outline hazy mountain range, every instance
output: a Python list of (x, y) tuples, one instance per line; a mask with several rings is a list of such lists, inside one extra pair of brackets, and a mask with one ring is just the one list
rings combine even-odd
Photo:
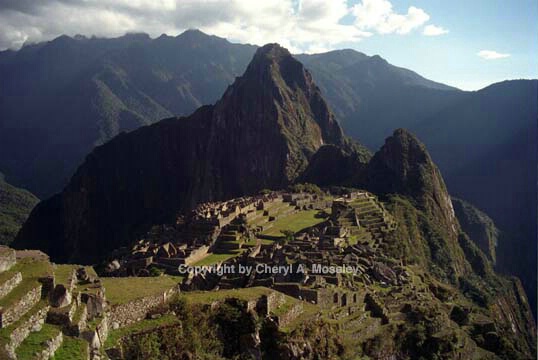
[[(106, 142), (122, 131), (128, 131), (174, 115), (188, 115), (201, 105), (214, 103), (237, 76), (243, 73), (256, 50), (255, 46), (232, 44), (223, 39), (194, 31), (188, 31), (176, 37), (162, 36), (154, 40), (140, 33), (115, 39), (102, 39), (62, 36), (50, 42), (27, 46), (18, 51), (0, 52), (0, 169), (11, 184), (31, 190), (42, 199), (62, 189), (83, 159), (96, 146)], [(531, 303), (535, 304), (536, 283), (534, 269), (536, 262), (536, 177), (538, 98), (537, 81), (512, 81), (495, 84), (478, 92), (466, 92), (428, 80), (409, 70), (392, 66), (379, 56), (368, 56), (353, 50), (341, 50), (322, 54), (296, 56), (309, 70), (346, 134), (375, 150), (394, 129), (404, 127), (414, 132), (423, 140), (446, 180), (450, 193), (471, 202), (492, 217), (502, 233), (497, 256), (499, 267), (520, 275), (528, 291)]]

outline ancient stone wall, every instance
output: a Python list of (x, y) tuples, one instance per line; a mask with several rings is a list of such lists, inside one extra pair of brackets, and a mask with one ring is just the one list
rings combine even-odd
[(16, 264), (16, 254), (14, 250), (4, 246), (0, 246), (0, 273), (9, 270), (13, 266)]
[(37, 286), (37, 287), (30, 291), (14, 304), (8, 308), (2, 309), (2, 313), (0, 313), (0, 324), (2, 328), (8, 326), (19, 319), (23, 315), (37, 303), (41, 298), (41, 285)]
[(47, 340), (44, 345), (46, 347), (39, 352), (38, 352), (33, 359), (40, 360), (48, 360), (54, 356), (54, 354), (59, 348), (62, 344), (63, 340), (63, 336), (62, 332), (59, 332), (54, 338)]
[(161, 294), (153, 296), (138, 299), (124, 304), (113, 306), (110, 310), (110, 316), (109, 321), (110, 327), (114, 329), (123, 327), (141, 320), (145, 318), (149, 310), (169, 300), (174, 294), (178, 293), (179, 290), (173, 288)]
[(5, 347), (6, 351), (8, 355), (12, 359), (16, 359), (15, 350), (24, 340), (32, 331), (39, 331), (43, 325), (48, 311), (50, 307), (46, 306), (31, 316), (28, 320), (24, 321), (21, 325), (13, 330), (9, 336), (9, 340)]
[(207, 255), (209, 248), (209, 247), (204, 245), (194, 250), (190, 253), (188, 257), (185, 258), (185, 264), (190, 266), (203, 258)]
[(9, 279), (2, 284), (0, 284), (0, 298), (4, 297), (5, 296), (13, 290), (22, 280), (22, 276), (20, 272), (17, 272)]
[(300, 315), (303, 313), (303, 305), (300, 301), (293, 306), (290, 310), (283, 314), (278, 316), (278, 323), (279, 327), (284, 327), (288, 325)]

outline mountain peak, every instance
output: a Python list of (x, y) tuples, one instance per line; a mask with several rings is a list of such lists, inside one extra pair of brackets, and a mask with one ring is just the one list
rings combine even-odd
[(424, 144), (406, 129), (396, 129), (392, 136), (388, 137), (382, 147), (374, 156), (368, 166), (368, 181), (370, 189), (381, 194), (387, 194), (396, 193), (405, 195), (414, 199), (419, 206), (436, 215), (438, 219), (444, 221), (447, 227), (452, 229), (455, 235), (457, 227), (453, 207), (446, 186), (439, 170), (431, 158)]
[[(285, 188), (300, 176), (320, 147), (329, 144), (340, 146), (346, 144), (343, 132), (308, 71), (284, 48), (276, 44), (268, 44), (257, 51), (243, 76), (237, 78), (215, 105), (203, 106), (186, 118), (172, 118), (118, 137), (95, 149), (87, 158), (61, 194), (44, 202), (33, 214), (19, 234), (16, 246), (24, 246), (28, 243), (37, 244), (45, 226), (50, 229), (46, 240), (39, 242), (39, 246), (57, 259), (68, 259), (74, 261), (91, 261), (97, 259), (107, 251), (130, 243), (135, 235), (150, 224), (160, 223), (201, 202), (232, 198), (255, 193), (264, 188), (277, 189)], [(112, 207), (106, 207), (106, 201), (111, 198), (117, 199)], [(115, 176), (110, 176), (110, 169), (116, 169)], [(49, 224), (51, 215), (55, 219)]]
[(290, 57), (292, 56), (288, 50), (277, 43), (270, 43), (261, 47), (257, 50), (255, 55), (254, 60), (261, 58), (265, 58), (277, 61), (283, 58)]

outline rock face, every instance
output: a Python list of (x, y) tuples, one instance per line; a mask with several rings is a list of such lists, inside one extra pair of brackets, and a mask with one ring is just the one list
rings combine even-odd
[(496, 259), (496, 248), (500, 233), (493, 221), (489, 216), (464, 200), (452, 198), (452, 201), (456, 216), (463, 230), (487, 256), (492, 263), (495, 263)]
[(453, 207), (444, 182), (440, 172), (433, 162), (425, 147), (418, 139), (405, 129), (397, 129), (392, 136), (386, 139), (384, 146), (375, 154), (368, 166), (368, 187), (378, 194), (385, 194), (396, 193), (409, 196), (415, 199), (420, 206), (431, 211), (438, 211), (447, 225), (455, 229), (456, 223)]
[(373, 157), (368, 165), (367, 174), (367, 186), (377, 194), (399, 194), (408, 196), (416, 200), (418, 206), (435, 213), (436, 211), (449, 228), (456, 230), (456, 220), (451, 200), (440, 172), (432, 160), (424, 145), (413, 135), (405, 129), (397, 129), (392, 136), (387, 138), (384, 145)]
[(203, 106), (187, 118), (171, 118), (127, 134), (121, 134), (108, 143), (95, 149), (86, 159), (63, 192), (38, 205), (16, 240), (15, 247), (37, 247), (47, 252), (54, 260), (88, 262), (97, 261), (102, 254), (130, 242), (133, 235), (148, 229), (148, 225), (168, 221), (177, 211), (190, 209), (196, 204), (204, 201), (225, 199), (252, 193), (264, 188), (282, 188), (298, 177), (304, 170), (313, 154), (325, 143), (344, 147), (347, 143), (341, 129), (313, 81), (309, 72), (283, 48), (276, 44), (271, 44), (258, 49), (244, 75), (237, 79), (214, 106)]

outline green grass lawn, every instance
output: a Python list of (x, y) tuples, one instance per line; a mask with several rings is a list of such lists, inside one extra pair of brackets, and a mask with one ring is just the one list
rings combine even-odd
[(60, 264), (62, 265), (56, 264), (58, 265), (54, 265), (54, 269), (55, 281), (56, 284), (60, 284), (67, 285), (71, 276), (72, 272), (78, 268), (78, 266), (77, 265), (65, 264)]
[(107, 299), (112, 305), (117, 304), (123, 304), (131, 301), (137, 299), (158, 294), (172, 288), (182, 281), (182, 276), (174, 276), (164, 275), (157, 277), (128, 277), (112, 278), (102, 277), (101, 280), (104, 287)]
[(298, 232), (304, 229), (315, 225), (325, 221), (325, 219), (316, 217), (319, 211), (317, 210), (310, 210), (306, 211), (303, 211), (293, 214), (288, 215), (278, 219), (273, 223), (273, 226), (266, 231), (262, 232), (263, 235), (276, 236), (282, 236), (281, 231), (286, 230), (290, 230), (294, 232)]
[(16, 350), (17, 359), (22, 360), (33, 359), (36, 352), (40, 350), (44, 349), (44, 342), (57, 336), (60, 331), (59, 327), (45, 323), (40, 331), (36, 332), (32, 332), (22, 343)]
[(167, 314), (157, 319), (145, 319), (141, 321), (119, 329), (111, 330), (106, 340), (104, 348), (107, 349), (115, 346), (121, 338), (129, 334), (140, 332), (166, 325), (169, 325), (180, 322), (175, 315)]
[(4, 307), (12, 305), (17, 300), (33, 289), (40, 285), (37, 278), (47, 275), (52, 274), (52, 266), (48, 261), (40, 260), (33, 260), (29, 258), (18, 259), (17, 264), (9, 271), (16, 272), (21, 272), (23, 278), (22, 282), (4, 297), (0, 299), (0, 307)]
[(88, 342), (82, 339), (68, 336), (64, 336), (62, 345), (56, 352), (52, 359), (53, 360), (67, 360), (65, 359), (74, 360), (86, 360), (88, 352)]

